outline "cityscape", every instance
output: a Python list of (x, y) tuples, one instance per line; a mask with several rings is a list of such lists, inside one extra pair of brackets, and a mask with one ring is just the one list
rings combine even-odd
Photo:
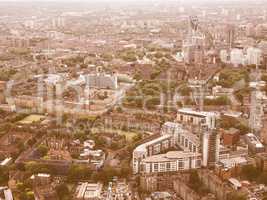
[(267, 200), (267, 0), (76, 0), (0, 0), (0, 200)]

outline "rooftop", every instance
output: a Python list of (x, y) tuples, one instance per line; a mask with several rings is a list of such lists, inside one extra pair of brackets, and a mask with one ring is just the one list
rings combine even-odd
[(160, 154), (148, 157), (143, 160), (143, 162), (165, 162), (179, 159), (184, 158), (200, 156), (202, 154), (198, 153), (183, 151), (171, 151), (164, 154)]
[(136, 148), (134, 151), (144, 151), (146, 148), (147, 147), (151, 145), (159, 142), (163, 140), (170, 139), (168, 138), (172, 138), (172, 136), (170, 135), (164, 135), (162, 136), (157, 138), (153, 140), (146, 143), (142, 144), (137, 147)]
[(250, 133), (249, 133), (247, 134), (246, 135), (247, 140), (248, 139), (251, 144), (253, 144), (258, 148), (263, 148), (264, 146), (254, 134)]
[(189, 108), (181, 108), (183, 109), (179, 109), (178, 112), (179, 113), (191, 115), (194, 115), (200, 117), (214, 116), (217, 114), (214, 112), (210, 112), (196, 111)]

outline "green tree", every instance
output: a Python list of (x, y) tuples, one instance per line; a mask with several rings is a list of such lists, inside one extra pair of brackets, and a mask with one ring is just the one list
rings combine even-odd
[(66, 199), (69, 198), (70, 195), (71, 197), (70, 192), (66, 184), (61, 184), (56, 187), (56, 192), (60, 200)]
[(72, 165), (69, 170), (68, 173), (68, 181), (72, 182), (76, 182), (82, 180), (87, 180), (91, 178), (91, 175), (92, 173), (90, 169), (84, 166), (74, 165)]
[(260, 174), (260, 170), (255, 167), (252, 165), (245, 165), (247, 166), (243, 166), (241, 172), (242, 176), (250, 181), (253, 181), (257, 180)]
[(39, 145), (37, 149), (37, 153), (38, 153), (40, 157), (43, 157), (47, 155), (48, 151), (48, 147), (44, 145)]
[(0, 185), (6, 185), (7, 182), (9, 178), (8, 169), (4, 167), (0, 167)]

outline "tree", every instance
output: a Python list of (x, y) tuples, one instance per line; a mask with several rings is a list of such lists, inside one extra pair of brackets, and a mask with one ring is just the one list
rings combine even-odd
[(72, 165), (69, 170), (68, 173), (68, 181), (72, 182), (76, 182), (82, 180), (86, 180), (91, 178), (91, 175), (92, 173), (90, 169), (84, 166), (74, 165)]
[(25, 171), (25, 165), (22, 163), (17, 163), (16, 165), (16, 169), (20, 171)]
[(70, 192), (66, 184), (61, 184), (57, 186), (56, 187), (56, 192), (60, 200), (62, 199), (66, 199), (67, 196), (67, 199), (70, 195)]
[(246, 200), (247, 199), (245, 195), (237, 193), (233, 193), (228, 196), (230, 197), (227, 197), (227, 200)]
[(35, 138), (32, 138), (28, 140), (27, 144), (32, 147), (36, 142), (37, 142)]
[(267, 185), (267, 174), (265, 171), (264, 173), (260, 173), (262, 174), (260, 175), (258, 181), (259, 183)]
[(26, 194), (27, 200), (35, 200), (34, 192), (33, 191), (30, 191), (26, 192)]
[(0, 185), (6, 185), (7, 182), (9, 178), (8, 173), (8, 169), (4, 167), (0, 167)]
[(141, 140), (142, 140), (142, 135), (143, 134), (139, 133), (135, 135), (132, 139), (133, 142), (137, 142)]
[(48, 147), (44, 145), (39, 145), (37, 149), (37, 153), (38, 153), (40, 157), (45, 157), (43, 156), (47, 155), (48, 151)]
[(192, 170), (190, 173), (188, 185), (189, 185), (189, 187), (199, 194), (201, 195), (205, 195), (205, 194), (209, 193), (208, 187), (207, 189), (202, 183), (196, 170)]
[(34, 161), (31, 161), (27, 163), (26, 162), (25, 167), (26, 171), (30, 172), (31, 174), (44, 173), (50, 173), (50, 169), (45, 166), (45, 165), (38, 163)]
[(252, 165), (245, 165), (247, 166), (243, 166), (241, 172), (242, 176), (250, 181), (254, 181), (257, 180), (260, 174), (260, 173), (259, 169), (258, 169)]

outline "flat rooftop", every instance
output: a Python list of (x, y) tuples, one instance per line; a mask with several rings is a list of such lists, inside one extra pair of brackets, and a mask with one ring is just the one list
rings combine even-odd
[(215, 116), (216, 114), (215, 112), (211, 112), (197, 111), (193, 110), (189, 108), (181, 108), (183, 109), (179, 109), (178, 112), (179, 113), (185, 114), (192, 115), (200, 117)]
[(134, 151), (145, 151), (146, 149), (146, 147), (151, 146), (149, 145), (155, 144), (163, 140), (165, 140), (171, 138), (172, 138), (172, 136), (167, 134), (168, 135), (164, 135), (153, 140), (146, 143), (142, 144), (137, 147), (136, 147)]
[(199, 153), (190, 152), (186, 151), (170, 151), (165, 154), (161, 154), (155, 155), (148, 157), (143, 160), (145, 162), (164, 162), (173, 161), (179, 159), (187, 158), (192, 157), (197, 157), (202, 155)]

